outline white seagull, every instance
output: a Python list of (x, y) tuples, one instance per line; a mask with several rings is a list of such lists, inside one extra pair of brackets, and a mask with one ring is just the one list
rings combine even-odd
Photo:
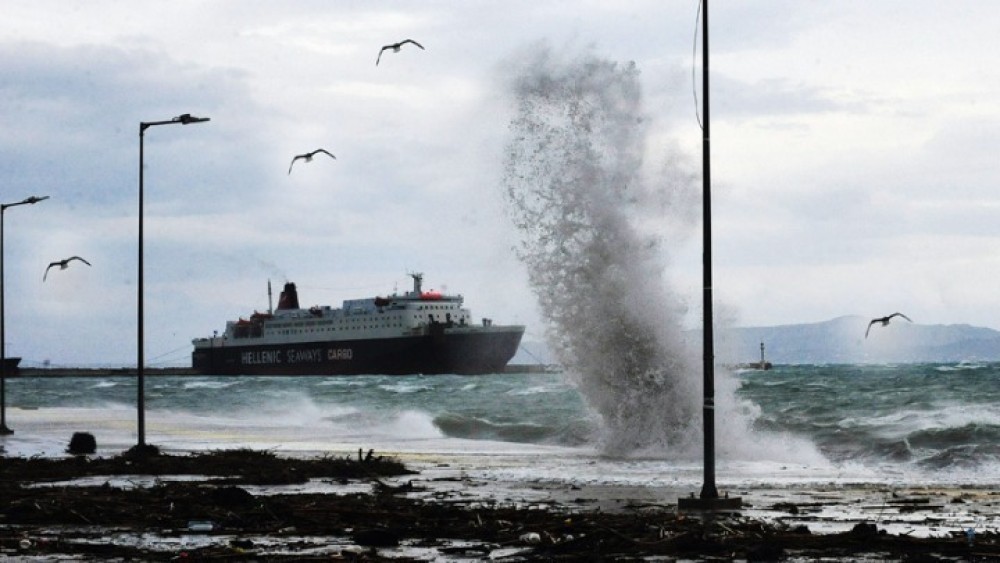
[(289, 175), (292, 170), (292, 168), (295, 162), (300, 159), (304, 160), (306, 162), (310, 162), (316, 154), (321, 153), (325, 154), (329, 156), (334, 159), (336, 159), (336, 157), (325, 149), (320, 148), (311, 152), (303, 154), (297, 155), (292, 159), (288, 172)]
[(911, 319), (905, 315), (899, 312), (894, 313), (894, 314), (884, 317), (871, 320), (869, 324), (865, 334), (866, 339), (871, 327), (877, 323), (879, 323), (883, 326), (887, 326), (892, 318), (897, 317), (901, 317), (906, 320), (912, 323)]
[(67, 269), (69, 262), (73, 260), (78, 260), (84, 263), (89, 266), (92, 266), (88, 261), (78, 256), (74, 256), (60, 261), (56, 261), (49, 264), (43, 276), (43, 282), (46, 280), (48, 272), (51, 268), (58, 265), (61, 271)]
[(376, 66), (378, 66), (382, 53), (390, 48), (393, 52), (399, 52), (402, 46), (407, 43), (411, 43), (423, 50), (425, 50), (423, 46), (419, 43), (411, 39), (407, 39), (400, 42), (393, 44), (383, 46), (379, 52), (376, 63)]

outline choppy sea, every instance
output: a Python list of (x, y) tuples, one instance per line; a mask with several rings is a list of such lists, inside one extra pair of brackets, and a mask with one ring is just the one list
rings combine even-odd
[[(171, 452), (241, 448), (267, 449), (292, 455), (350, 455), (360, 449), (395, 455), (417, 465), (460, 459), (467, 469), (487, 478), (533, 480), (586, 484), (698, 486), (702, 464), (700, 450), (609, 457), (595, 441), (601, 424), (565, 373), (475, 376), (229, 377), (145, 377), (146, 442)], [(1000, 364), (951, 364), (776, 366), (773, 370), (722, 372), (721, 392), (732, 396), (717, 403), (717, 471), (720, 488), (759, 482), (816, 482), (983, 483), (1000, 479)], [(62, 455), (75, 431), (91, 432), (97, 440), (99, 454), (114, 455), (137, 443), (137, 388), (134, 376), (97, 378), (7, 378), (6, 421), (15, 434), (0, 438), (7, 455)]]

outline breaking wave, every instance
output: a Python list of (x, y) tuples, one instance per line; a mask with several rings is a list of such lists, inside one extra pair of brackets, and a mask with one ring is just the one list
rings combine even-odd
[[(547, 325), (546, 339), (568, 373), (572, 374), (588, 405), (598, 413), (603, 424), (602, 448), (610, 455), (688, 451), (700, 441), (700, 372), (683, 342), (681, 323), (687, 307), (665, 278), (665, 222), (690, 215), (689, 205), (677, 205), (691, 189), (692, 177), (673, 168), (655, 178), (646, 173), (647, 122), (636, 64), (611, 62), (589, 54), (562, 55), (547, 47), (537, 47), (509, 64), (508, 88), (513, 97), (514, 112), (509, 128), (503, 183), (508, 215), (521, 236), (514, 252), (527, 267), (530, 283)], [(675, 154), (663, 154), (661, 160), (676, 165)]]

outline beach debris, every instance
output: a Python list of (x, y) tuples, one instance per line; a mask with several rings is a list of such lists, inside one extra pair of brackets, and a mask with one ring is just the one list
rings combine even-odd
[(73, 455), (78, 455), (95, 454), (97, 446), (95, 437), (90, 432), (75, 432), (72, 436), (66, 451)]
[[(751, 517), (725, 518), (714, 523), (677, 514), (667, 505), (618, 510), (580, 510), (568, 515), (559, 504), (492, 502), (450, 498), (438, 503), (427, 494), (418, 498), (368, 493), (270, 491), (243, 505), (238, 503), (253, 496), (232, 484), (269, 481), (274, 465), (296, 468), (295, 474), (323, 480), (340, 475), (364, 481), (377, 474), (397, 477), (407, 472), (404, 466), (387, 461), (359, 463), (355, 453), (317, 458), (283, 458), (266, 451), (234, 450), (183, 455), (165, 453), (156, 458), (130, 459), (123, 456), (89, 459), (3, 458), (0, 471), (0, 522), (46, 531), (58, 542), (14, 532), (0, 538), (0, 553), (16, 558), (34, 554), (46, 560), (97, 558), (121, 561), (165, 560), (171, 552), (176, 559), (250, 561), (249, 549), (309, 550), (309, 556), (295, 560), (381, 560), (374, 550), (384, 546), (415, 546), (441, 558), (574, 561), (595, 560), (721, 560), (772, 561), (793, 556), (802, 560), (929, 561), (954, 560), (967, 549), (968, 528), (974, 529), (976, 560), (1000, 560), (1000, 547), (985, 515), (973, 526), (964, 505), (954, 506), (953, 525), (934, 518), (924, 524), (939, 529), (951, 529), (946, 536), (911, 537), (878, 529), (879, 522), (861, 522), (852, 533), (809, 533), (805, 526), (790, 527)], [(85, 486), (26, 486), (82, 477), (139, 474), (158, 476), (185, 475), (181, 480), (162, 478), (149, 487)], [(857, 513), (853, 496), (843, 495), (830, 517), (838, 522)], [(226, 535), (178, 546), (177, 535), (216, 534), (223, 529)], [(129, 540), (97, 545), (92, 541), (95, 534)], [(352, 538), (350, 545), (331, 544), (325, 537)], [(30, 549), (19, 549), (22, 539), (30, 540)], [(802, 511), (810, 511), (812, 504), (796, 503)], [(992, 499), (986, 499), (985, 509), (995, 506)], [(814, 518), (822, 528), (824, 518)]]
[(316, 154), (320, 153), (325, 154), (329, 156), (334, 159), (337, 159), (333, 154), (322, 148), (319, 148), (315, 150), (307, 153), (301, 154), (294, 156), (291, 162), (288, 170), (288, 174), (290, 174), (293, 166), (297, 160), (302, 160), (305, 162), (311, 162)]
[(786, 554), (784, 549), (779, 545), (769, 542), (753, 546), (747, 549), (746, 554), (746, 559), (748, 562), (769, 561), (778, 561), (784, 558)]
[(423, 46), (419, 43), (411, 39), (405, 39), (405, 40), (392, 44), (383, 46), (380, 50), (376, 62), (376, 66), (378, 66), (382, 53), (387, 50), (391, 49), (393, 53), (398, 53), (404, 44), (410, 43), (418, 47), (422, 50), (425, 50)]
[(865, 522), (859, 522), (850, 530), (849, 535), (856, 538), (863, 539), (871, 539), (886, 533), (884, 530), (879, 530), (876, 524)]
[(773, 505), (773, 510), (781, 511), (789, 513), (794, 515), (799, 513), (799, 509), (797, 505), (793, 503), (789, 502), (778, 502)]
[(871, 327), (876, 324), (880, 324), (880, 326), (887, 326), (892, 318), (900, 317), (912, 323), (913, 321), (909, 317), (899, 312), (897, 312), (892, 314), (885, 317), (877, 318), (871, 320), (866, 330), (865, 337), (867, 338)]
[(372, 528), (355, 531), (352, 536), (352, 541), (359, 545), (371, 547), (397, 547), (401, 541), (398, 533), (392, 530), (385, 528)]
[(52, 262), (47, 267), (43, 276), (43, 283), (46, 279), (48, 273), (51, 268), (58, 265), (60, 270), (66, 270), (70, 261), (76, 260), (80, 261), (89, 266), (92, 266), (88, 261), (78, 256), (73, 256), (66, 259), (58, 261)]
[(254, 503), (255, 499), (254, 495), (241, 487), (231, 486), (227, 486), (221, 488), (213, 489), (210, 496), (213, 501), (220, 506), (230, 508), (234, 508), (248, 506)]
[(535, 532), (529, 532), (523, 534), (519, 537), (520, 541), (530, 544), (537, 544), (541, 543), (541, 537), (539, 533)]
[(188, 522), (187, 527), (188, 530), (194, 532), (210, 532), (214, 530), (215, 526), (214, 522), (207, 520), (192, 520)]
[(230, 540), (230, 546), (238, 549), (247, 550), (255, 548), (255, 544), (252, 540), (248, 539), (235, 538), (235, 539)]
[(154, 458), (160, 456), (160, 451), (157, 446), (149, 444), (137, 444), (126, 451), (123, 455), (124, 458), (128, 460), (142, 461), (150, 458)]

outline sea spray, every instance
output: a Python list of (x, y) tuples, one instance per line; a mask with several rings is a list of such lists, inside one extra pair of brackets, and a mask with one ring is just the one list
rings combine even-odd
[(529, 280), (547, 324), (546, 338), (587, 401), (603, 420), (602, 446), (607, 454), (689, 453), (700, 441), (700, 372), (685, 345), (680, 323), (687, 309), (678, 293), (669, 288), (664, 276), (663, 224), (673, 215), (690, 216), (689, 209), (672, 209), (677, 193), (690, 191), (691, 175), (672, 174), (652, 182), (643, 175), (648, 125), (644, 118), (638, 68), (632, 63), (613, 63), (588, 54), (564, 56), (542, 46), (513, 63), (509, 86), (515, 99), (503, 178), (508, 213), (521, 236), (515, 251), (528, 270)]

